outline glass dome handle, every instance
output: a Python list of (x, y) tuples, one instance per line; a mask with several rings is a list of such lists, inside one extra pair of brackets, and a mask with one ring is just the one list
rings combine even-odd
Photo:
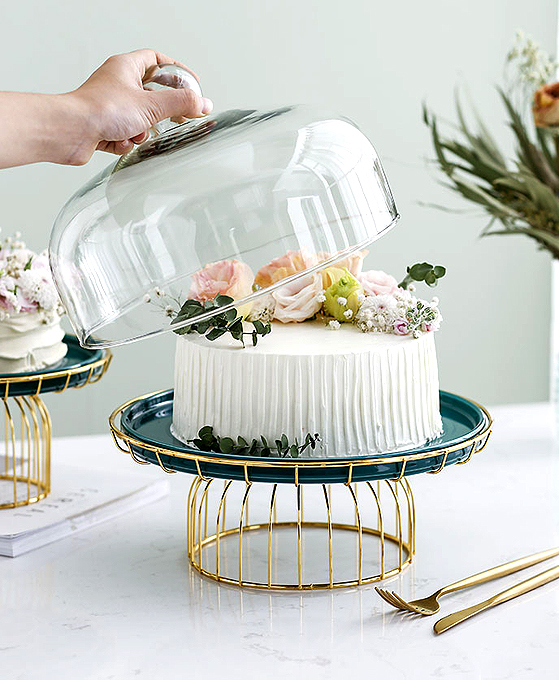
[[(154, 91), (168, 89), (188, 88), (193, 90), (197, 95), (202, 96), (202, 91), (200, 85), (195, 77), (187, 69), (175, 64), (165, 64), (161, 65), (154, 65), (147, 70), (142, 82), (145, 89)], [(178, 123), (169, 118), (155, 124), (151, 129), (152, 136), (156, 136), (175, 127)]]

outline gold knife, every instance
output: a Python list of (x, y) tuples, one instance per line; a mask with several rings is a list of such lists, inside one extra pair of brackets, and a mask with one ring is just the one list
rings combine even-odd
[(455, 612), (437, 621), (434, 626), (434, 632), (438, 634), (443, 632), (480, 612), (508, 601), (559, 578), (559, 566), (556, 566), (501, 592), (482, 602), (465, 609)]

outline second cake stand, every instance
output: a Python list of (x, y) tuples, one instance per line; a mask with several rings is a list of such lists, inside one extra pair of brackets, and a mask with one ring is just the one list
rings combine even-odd
[[(408, 476), (422, 473), (438, 474), (451, 463), (464, 464), (485, 447), (491, 431), (492, 419), (486, 409), (472, 401), (447, 392), (439, 393), (444, 434), (426, 446), (398, 453), (332, 458), (268, 458), (204, 452), (180, 442), (171, 435), (173, 391), (167, 390), (131, 400), (115, 410), (110, 417), (110, 426), (116, 445), (140, 464), (156, 464), (167, 473), (187, 472), (195, 475), (187, 500), (187, 553), (192, 566), (205, 576), (224, 583), (255, 588), (313, 590), (366, 584), (395, 575), (412, 561), (415, 550), (415, 504)], [(305, 498), (314, 494), (316, 501), (305, 508)], [(248, 512), (254, 498), (258, 512)]]
[(109, 350), (88, 350), (81, 347), (74, 336), (66, 335), (64, 341), (67, 346), (67, 355), (55, 365), (38, 371), (13, 374), (0, 374), (0, 395), (4, 409), (4, 437), (3, 460), (0, 456), (0, 509), (12, 508), (31, 504), (43, 499), (49, 494), (51, 483), (51, 441), (52, 429), (50, 415), (41, 395), (51, 392), (61, 393), (70, 388), (81, 388), (97, 382), (105, 375), (113, 356)]

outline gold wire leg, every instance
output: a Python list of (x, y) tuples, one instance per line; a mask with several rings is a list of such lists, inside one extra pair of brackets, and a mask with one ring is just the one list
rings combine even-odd
[[(403, 550), (402, 527), (401, 511), (397, 491), (392, 486), (390, 480), (386, 480), (386, 484), (390, 490), (394, 500), (396, 509), (396, 534), (398, 543), (399, 565), (399, 571), (401, 571), (403, 563)], [(397, 489), (398, 480), (395, 480), (394, 485)]]
[(298, 588), (302, 587), (302, 485), (297, 485), (297, 561)]
[[(225, 530), (225, 517), (226, 499), (227, 493), (233, 481), (226, 481), (224, 484), (224, 488), (219, 503), (216, 524), (216, 576), (219, 577), (220, 569), (220, 556), (219, 552), (221, 535)], [(220, 521), (221, 523), (221, 532), (220, 529)], [(206, 505), (206, 512), (207, 510), (207, 503)], [(206, 516), (207, 518), (207, 511)]]
[(362, 581), (363, 555), (363, 536), (361, 520), (359, 509), (357, 501), (357, 497), (350, 483), (346, 484), (355, 506), (355, 520), (358, 531), (358, 584), (361, 585)]
[(379, 496), (380, 494), (380, 482), (377, 484), (378, 494), (374, 489), (370, 481), (366, 483), (372, 494), (377, 507), (377, 522), (380, 550), (380, 580), (384, 579), (385, 569), (385, 544), (384, 525), (381, 505)]
[(329, 587), (333, 588), (333, 553), (332, 530), (332, 523), (330, 505), (330, 499), (329, 494), (330, 490), (330, 486), (328, 486), (328, 492), (325, 485), (322, 485), (327, 515), (328, 544), (328, 567)]
[(276, 500), (277, 484), (274, 484), (272, 490), (269, 513), (268, 530), (268, 563), (267, 567), (268, 587), (271, 587), (272, 581), (272, 566), (273, 562), (272, 555), (272, 539), (273, 525), (277, 520), (277, 512), (275, 500)]
[(243, 559), (242, 561), (243, 553), (243, 519), (248, 498), (252, 484), (251, 482), (245, 482), (246, 486), (241, 509), (239, 525), (239, 545), (238, 568), (238, 584), (242, 585), (243, 580), (242, 575)]

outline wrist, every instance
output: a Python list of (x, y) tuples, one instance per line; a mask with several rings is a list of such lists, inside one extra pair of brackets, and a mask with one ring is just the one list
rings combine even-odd
[(88, 123), (87, 107), (78, 95), (76, 90), (68, 93), (51, 95), (43, 95), (45, 99), (40, 108), (44, 115), (43, 154), (43, 160), (66, 165), (83, 165), (89, 160), (96, 146), (96, 140)]

